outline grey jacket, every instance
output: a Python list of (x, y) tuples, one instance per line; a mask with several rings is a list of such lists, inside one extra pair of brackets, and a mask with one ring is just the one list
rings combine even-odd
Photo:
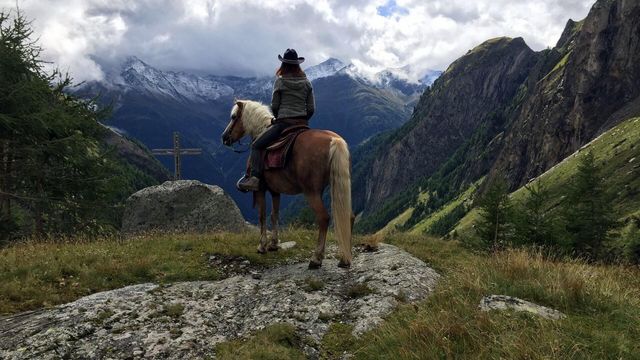
[(310, 119), (315, 110), (315, 103), (312, 86), (310, 82), (305, 76), (297, 77), (282, 77), (278, 76), (274, 83), (271, 106), (273, 114), (277, 119), (296, 118), (303, 118)]

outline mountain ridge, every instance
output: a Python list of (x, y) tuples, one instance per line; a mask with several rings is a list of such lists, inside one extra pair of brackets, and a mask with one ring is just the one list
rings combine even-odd
[[(512, 191), (551, 167), (606, 130), (626, 119), (640, 114), (640, 24), (633, 20), (640, 18), (640, 4), (616, 0), (596, 1), (587, 18), (578, 22), (569, 20), (555, 48), (534, 52), (528, 49), (526, 66), (513, 68), (521, 73), (516, 86), (505, 88), (501, 82), (484, 81), (480, 78), (470, 80), (469, 76), (449, 77), (453, 71), (491, 73), (490, 69), (506, 59), (493, 54), (484, 61), (480, 58), (471, 62), (459, 61), (470, 58), (505, 38), (491, 39), (470, 51), (451, 65), (439, 79), (422, 96), (409, 122), (392, 134), (373, 151), (377, 154), (370, 162), (370, 171), (353, 181), (363, 189), (354, 191), (356, 208), (366, 216), (359, 227), (374, 232), (409, 207), (417, 205), (416, 194), (426, 191), (431, 194), (429, 202), (419, 205), (408, 224), (417, 222), (454, 198), (476, 180), (488, 175), (479, 192), (498, 177), (505, 177)], [(478, 104), (474, 96), (459, 96), (455, 90), (467, 88), (479, 93), (483, 91), (503, 93), (501, 100), (492, 103), (493, 112), (479, 112), (484, 104)], [(466, 141), (457, 141), (450, 128), (440, 129), (435, 125), (458, 117), (460, 112), (468, 115), (462, 127)], [(441, 104), (429, 107), (427, 99), (459, 98), (458, 104)], [(443, 156), (433, 156), (436, 150), (452, 144), (454, 149)], [(447, 144), (434, 148), (434, 139), (440, 139)], [(511, 41), (526, 46), (523, 39), (517, 38)], [(400, 188), (409, 191), (398, 195), (395, 190)], [(504, 71), (498, 76), (508, 76), (510, 72)]]

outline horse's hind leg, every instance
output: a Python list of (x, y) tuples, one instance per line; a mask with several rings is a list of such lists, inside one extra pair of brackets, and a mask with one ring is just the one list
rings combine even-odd
[(272, 206), (271, 219), (272, 231), (271, 240), (267, 250), (272, 251), (278, 251), (278, 225), (279, 217), (280, 197), (280, 193), (272, 193)]
[(315, 214), (317, 223), (319, 227), (319, 233), (317, 247), (309, 264), (309, 269), (316, 269), (320, 267), (324, 258), (326, 237), (330, 218), (328, 213), (322, 201), (321, 193), (307, 195), (307, 199), (311, 208)]
[(257, 249), (258, 253), (263, 254), (267, 252), (267, 247), (266, 249), (267, 244), (266, 225), (266, 208), (265, 191), (255, 192), (256, 202), (258, 209), (259, 216), (260, 234), (260, 244)]

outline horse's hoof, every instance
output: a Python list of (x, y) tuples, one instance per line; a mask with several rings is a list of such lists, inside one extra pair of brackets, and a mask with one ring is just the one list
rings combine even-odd
[(342, 268), (346, 268), (346, 269), (350, 268), (351, 264), (350, 262), (348, 263), (341, 260), (338, 264), (338, 267)]
[(315, 269), (319, 269), (322, 265), (322, 263), (311, 261), (310, 262), (308, 268), (313, 270)]
[(258, 247), (257, 250), (258, 253), (261, 254), (265, 254), (268, 252), (262, 247)]
[(273, 252), (278, 251), (279, 249), (278, 245), (270, 245), (267, 249), (268, 251)]

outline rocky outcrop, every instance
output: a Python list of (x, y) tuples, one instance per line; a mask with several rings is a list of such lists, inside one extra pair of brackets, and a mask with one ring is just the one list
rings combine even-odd
[(491, 295), (483, 298), (480, 303), (479, 307), (482, 311), (501, 310), (512, 310), (518, 312), (526, 312), (549, 319), (558, 320), (567, 317), (564, 314), (556, 310), (514, 297), (502, 295)]
[(490, 40), (471, 50), (464, 56), (453, 63), (447, 70), (422, 97), (415, 109), (410, 122), (401, 128), (390, 143), (383, 144), (384, 149), (378, 157), (373, 161), (363, 193), (357, 193), (361, 198), (354, 201), (366, 203), (365, 210), (376, 208), (395, 193), (422, 178), (430, 176), (476, 133), (479, 128), (495, 120), (495, 114), (501, 111), (509, 105), (522, 83), (526, 80), (530, 70), (537, 61), (537, 55), (525, 43), (522, 38), (498, 38)]
[(135, 233), (149, 231), (194, 232), (226, 231), (237, 232), (246, 230), (247, 225), (239, 209), (232, 199), (218, 186), (204, 184), (194, 180), (180, 180), (178, 181), (168, 181), (160, 185), (146, 188), (135, 193), (127, 200), (123, 220), (122, 230), (126, 233)]
[(157, 358), (180, 359), (213, 357), (215, 344), (232, 339), (245, 336), (274, 323), (285, 322), (292, 324), (312, 341), (304, 351), (310, 356), (317, 354), (314, 346), (326, 332), (333, 321), (354, 324), (353, 332), (356, 336), (376, 326), (401, 302), (413, 302), (423, 299), (432, 292), (439, 276), (422, 261), (393, 246), (380, 245), (378, 252), (357, 253), (350, 270), (338, 268), (336, 259), (328, 259), (320, 270), (308, 270), (306, 263), (285, 266), (266, 270), (259, 276), (238, 276), (215, 282), (186, 282), (169, 285), (143, 284), (95, 294), (53, 309), (26, 313), (0, 319), (0, 359), (58, 358), (84, 359), (89, 358)]

